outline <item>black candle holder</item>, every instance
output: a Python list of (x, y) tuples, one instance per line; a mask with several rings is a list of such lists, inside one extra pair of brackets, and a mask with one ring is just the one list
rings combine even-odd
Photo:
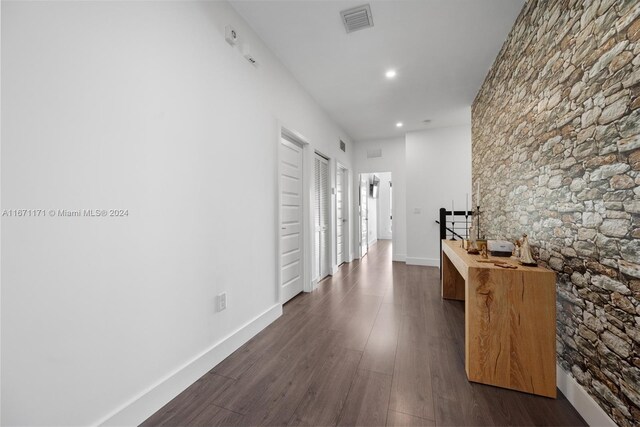
[(452, 212), (452, 219), (451, 224), (452, 222), (451, 232), (452, 232), (450, 241), (455, 241), (455, 215), (453, 210)]
[(468, 216), (469, 218), (468, 206), (465, 211), (465, 240), (468, 240), (469, 238), (469, 231)]
[(477, 205), (476, 209), (477, 223), (477, 239), (480, 240), (480, 218), (481, 214), (480, 205)]

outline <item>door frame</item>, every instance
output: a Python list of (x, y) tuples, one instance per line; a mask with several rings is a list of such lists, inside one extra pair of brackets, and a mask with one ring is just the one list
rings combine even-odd
[[(336, 162), (336, 189), (339, 171), (343, 171), (343, 179), (341, 183), (342, 189), (342, 199), (343, 218), (346, 219), (345, 226), (343, 226), (343, 263), (347, 263), (352, 260), (351, 255), (350, 240), (351, 232), (351, 206), (349, 198), (350, 171), (344, 165), (339, 162)], [(337, 258), (338, 249), (337, 246), (338, 239), (337, 232), (337, 223), (338, 219), (337, 212), (337, 190), (336, 190), (335, 211), (336, 223), (334, 240), (336, 244), (335, 249), (335, 263), (333, 267), (335, 275), (340, 264)]]
[(298, 144), (302, 147), (302, 184), (303, 188), (302, 199), (302, 220), (301, 229), (302, 237), (301, 254), (303, 285), (303, 292), (309, 292), (310, 274), (309, 260), (311, 256), (308, 249), (310, 243), (309, 238), (309, 229), (313, 225), (309, 223), (309, 213), (310, 211), (308, 194), (309, 184), (309, 169), (308, 148), (310, 144), (306, 138), (299, 133), (279, 123), (278, 126), (278, 134), (275, 145), (276, 151), (276, 191), (275, 214), (276, 222), (275, 226), (276, 272), (276, 302), (283, 305), (282, 297), (281, 273), (282, 273), (280, 240), (281, 214), (281, 168), (280, 147), (282, 138)]
[(362, 228), (362, 213), (361, 188), (363, 175), (367, 175), (366, 182), (366, 196), (368, 199), (369, 191), (369, 187), (368, 189), (369, 181), (368, 176), (373, 173), (359, 173), (358, 178), (358, 237), (357, 241), (359, 242), (357, 253), (357, 257), (361, 259), (368, 254), (369, 247), (368, 244), (369, 224), (368, 221), (368, 200), (364, 201), (367, 205), (367, 234), (364, 243), (367, 247), (367, 251), (363, 256), (362, 249), (363, 251)]

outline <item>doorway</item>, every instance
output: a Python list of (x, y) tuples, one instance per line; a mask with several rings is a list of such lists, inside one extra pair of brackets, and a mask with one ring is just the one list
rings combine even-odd
[(336, 175), (336, 264), (339, 266), (344, 263), (349, 261), (348, 239), (345, 237), (349, 235), (349, 225), (348, 220), (349, 216), (347, 195), (348, 191), (348, 170), (338, 164)]
[(363, 258), (368, 252), (369, 233), (368, 220), (368, 174), (360, 174), (359, 193), (359, 204), (360, 226), (360, 257)]
[(392, 240), (393, 198), (392, 176), (391, 172), (376, 172), (374, 173), (366, 173), (360, 174), (359, 181), (359, 213), (360, 217), (359, 222), (360, 231), (359, 235), (360, 245), (360, 256), (364, 257), (372, 245), (376, 244), (378, 240)]
[(314, 212), (315, 238), (315, 252), (314, 254), (316, 270), (314, 275), (318, 282), (330, 274), (330, 268), (331, 252), (329, 227), (330, 217), (329, 176), (329, 159), (316, 152), (314, 162), (315, 201)]

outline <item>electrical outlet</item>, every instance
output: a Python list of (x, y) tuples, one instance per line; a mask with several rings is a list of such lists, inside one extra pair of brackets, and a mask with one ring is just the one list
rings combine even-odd
[(217, 296), (217, 311), (222, 311), (226, 309), (227, 305), (227, 297), (226, 293), (222, 293), (218, 295)]

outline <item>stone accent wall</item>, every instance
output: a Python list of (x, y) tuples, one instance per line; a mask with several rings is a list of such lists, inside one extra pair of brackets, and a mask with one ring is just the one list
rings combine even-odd
[(542, 263), (557, 271), (557, 353), (559, 361), (619, 425), (640, 425), (640, 17), (640, 0), (553, 0), (545, 1), (529, 0), (524, 7), (474, 102), (472, 111), (473, 153), (473, 185), (480, 181), (482, 196), (482, 233), (488, 237), (515, 239), (528, 232), (536, 253)]

